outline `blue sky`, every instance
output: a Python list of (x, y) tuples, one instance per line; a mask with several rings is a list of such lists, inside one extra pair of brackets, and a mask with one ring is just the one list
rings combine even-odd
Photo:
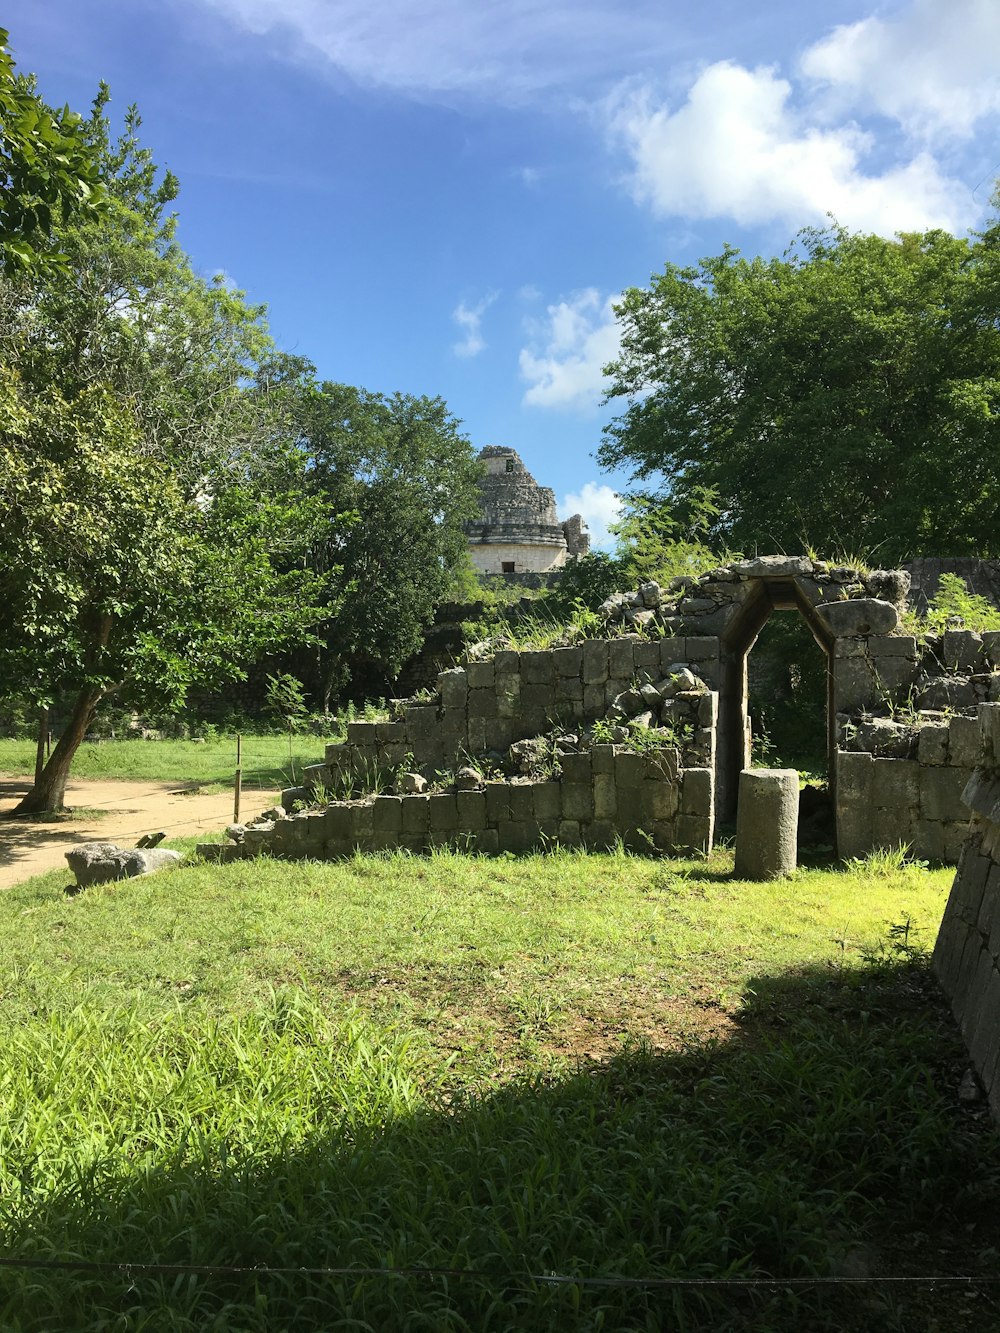
[(1000, 162), (1000, 0), (746, 4), (746, 0), (628, 0), (170, 0), (8, 0), (4, 18), (20, 70), (36, 72), (46, 100), (85, 111), (100, 78), (112, 85), (112, 112), (138, 102), (147, 146), (181, 178), (179, 239), (206, 276), (221, 269), (253, 300), (266, 302), (276, 342), (315, 361), (321, 376), (370, 388), (443, 395), (474, 443), (515, 446), (539, 481), (555, 488), (563, 515), (582, 509), (599, 541), (625, 476), (602, 473), (593, 457), (610, 410), (601, 407), (602, 365), (616, 353), (612, 302), (625, 287), (643, 284), (668, 261), (686, 263), (732, 243), (749, 253), (781, 253), (797, 229), (834, 213), (847, 226), (884, 233), (939, 225), (960, 233), (983, 222)]

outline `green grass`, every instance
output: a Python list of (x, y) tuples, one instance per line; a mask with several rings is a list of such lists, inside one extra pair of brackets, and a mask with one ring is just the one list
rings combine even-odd
[(6, 1255), (241, 1266), (464, 1269), (469, 1276), (319, 1277), (302, 1274), (59, 1274), (0, 1269), (0, 1327), (12, 1329), (893, 1329), (986, 1327), (993, 1300), (878, 1288), (687, 1290), (546, 1286), (540, 1275), (670, 1277), (994, 1270), (1000, 1152), (986, 1121), (954, 1097), (963, 1054), (915, 944), (933, 940), (951, 873), (859, 863), (849, 871), (808, 870), (779, 885), (734, 883), (727, 853), (701, 863), (562, 853), (491, 861), (457, 855), (361, 857), (341, 864), (245, 862), (191, 866), (65, 898), (63, 873), (39, 877), (0, 897), (6, 968), (0, 996), (0, 1217)]
[[(83, 743), (73, 761), (72, 778), (162, 782), (195, 782), (201, 785), (232, 784), (236, 765), (236, 741), (234, 736), (216, 736), (200, 744), (182, 740), (164, 741), (127, 740)], [(243, 736), (243, 782), (248, 788), (272, 789), (291, 785), (288, 737), (275, 735)], [(35, 742), (0, 738), (0, 772), (28, 776), (35, 771)], [(296, 778), (301, 775), (302, 765), (321, 762), (325, 743), (322, 738), (299, 736), (293, 738), (292, 757)]]

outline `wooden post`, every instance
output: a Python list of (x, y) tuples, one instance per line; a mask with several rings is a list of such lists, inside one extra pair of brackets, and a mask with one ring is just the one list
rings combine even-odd
[(36, 786), (40, 784), (46, 760), (46, 743), (48, 736), (48, 719), (49, 711), (48, 707), (43, 707), (40, 711), (37, 738), (34, 782)]
[(234, 824), (239, 822), (242, 777), (241, 745), (242, 739), (241, 734), (238, 734), (236, 740), (237, 744), (236, 757), (235, 787), (234, 800)]

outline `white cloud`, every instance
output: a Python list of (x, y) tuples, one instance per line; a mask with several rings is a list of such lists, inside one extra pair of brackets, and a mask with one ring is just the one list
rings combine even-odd
[(587, 524), (591, 537), (592, 548), (609, 549), (614, 545), (614, 540), (608, 531), (609, 525), (617, 521), (621, 514), (622, 504), (619, 494), (611, 487), (605, 484), (587, 481), (579, 491), (565, 495), (559, 510), (565, 518), (579, 512)]
[(528, 406), (591, 411), (598, 406), (604, 391), (603, 366), (615, 358), (619, 349), (619, 332), (612, 308), (616, 295), (603, 300), (596, 289), (590, 288), (572, 298), (547, 307), (546, 319), (533, 325), (534, 336), (530, 345), (520, 350), (519, 361), (521, 376), (529, 385), (521, 401)]
[(465, 358), (473, 358), (486, 348), (486, 344), (481, 332), (482, 318), (486, 311), (496, 300), (498, 293), (494, 292), (487, 295), (472, 307), (461, 301), (452, 314), (452, 319), (465, 334), (461, 342), (454, 344), (452, 350), (458, 356)]
[(800, 65), (805, 76), (828, 84), (841, 102), (868, 111), (875, 110), (899, 122), (909, 134), (924, 137), (968, 137), (980, 118), (1000, 111), (1000, 81), (996, 75), (1000, 48), (1000, 4), (995, 0), (917, 0), (892, 19), (868, 18), (853, 24), (840, 26), (806, 51)]
[(848, 227), (885, 233), (936, 226), (957, 230), (972, 220), (967, 191), (944, 175), (932, 155), (920, 151), (907, 162), (869, 175), (861, 163), (875, 142), (854, 123), (822, 129), (794, 105), (792, 85), (770, 68), (749, 69), (731, 62), (718, 62), (704, 69), (691, 87), (685, 103), (676, 109), (658, 103), (649, 87), (628, 87), (606, 105), (612, 136), (624, 145), (632, 161), (631, 187), (636, 198), (662, 216), (677, 215), (689, 218), (730, 217), (748, 226), (778, 220), (797, 226), (824, 219), (829, 212)]
[(462, 95), (516, 104), (544, 90), (574, 88), (592, 79), (602, 85), (659, 56), (662, 61), (688, 41), (680, 15), (672, 25), (664, 22), (660, 0), (633, 0), (626, 23), (615, 0), (549, 0), (542, 6), (535, 0), (494, 0), (486, 4), (463, 0), (331, 0), (189, 0), (223, 14), (251, 33), (268, 39), (276, 53), (286, 58), (318, 60), (361, 84), (388, 88), (415, 95)]

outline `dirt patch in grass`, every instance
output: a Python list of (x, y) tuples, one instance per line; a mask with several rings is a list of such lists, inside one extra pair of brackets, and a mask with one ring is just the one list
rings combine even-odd
[[(11, 819), (10, 813), (30, 787), (30, 779), (0, 774), (0, 889), (9, 887), (35, 875), (65, 866), (65, 852), (81, 842), (101, 840), (132, 847), (143, 834), (163, 830), (167, 833), (166, 847), (176, 838), (216, 834), (233, 818), (233, 792), (202, 792), (196, 783), (179, 788), (177, 782), (161, 783), (75, 780), (67, 788), (67, 810), (51, 815)], [(247, 793), (242, 809), (245, 815), (256, 814), (279, 799), (276, 791)]]

